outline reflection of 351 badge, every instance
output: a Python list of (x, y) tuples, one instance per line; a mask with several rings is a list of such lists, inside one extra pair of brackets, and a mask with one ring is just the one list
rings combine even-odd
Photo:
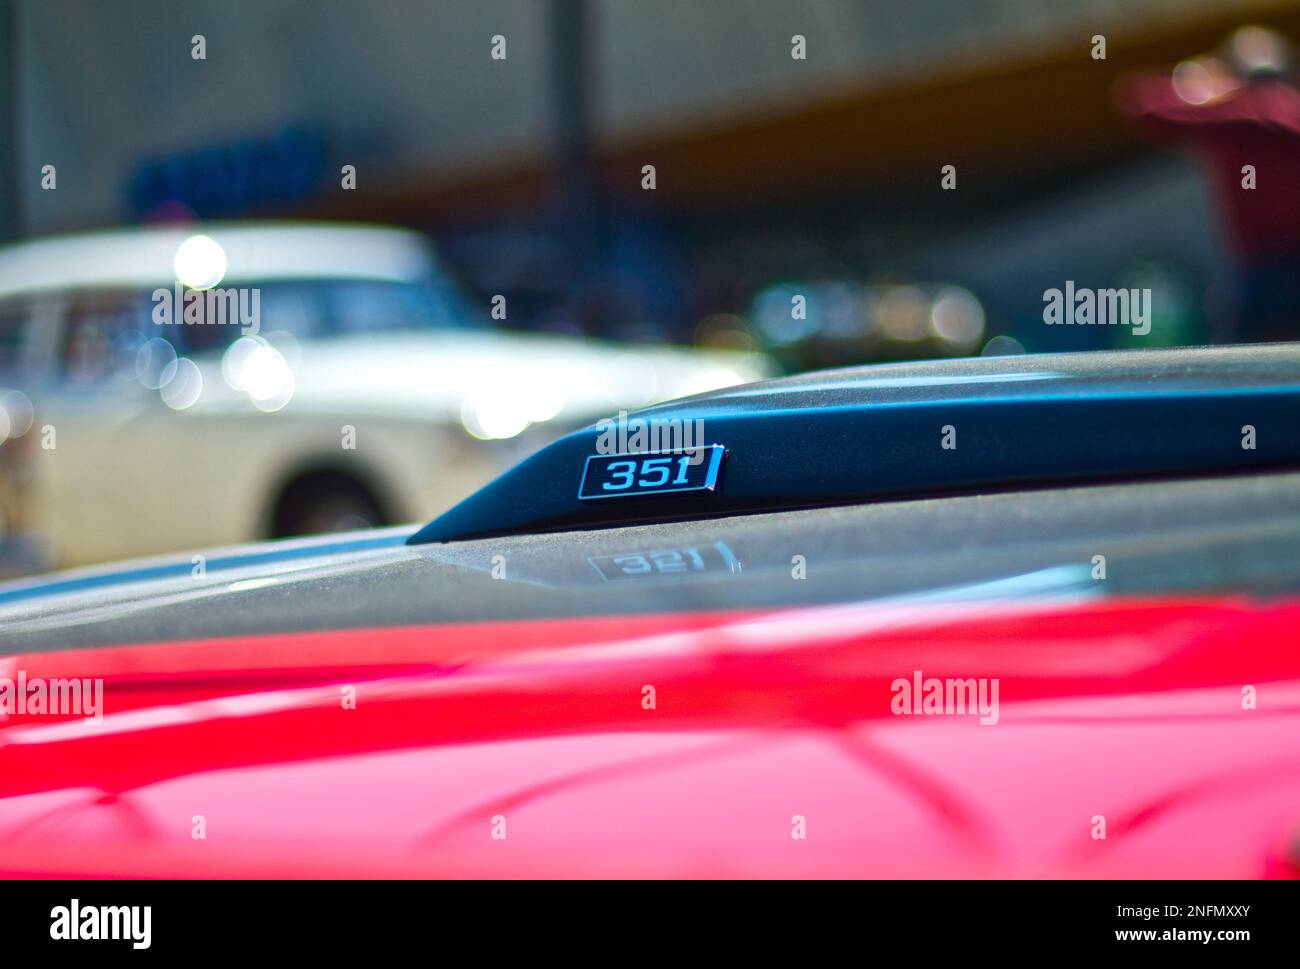
[(725, 450), (722, 445), (715, 444), (681, 451), (632, 454), (592, 455), (586, 459), (578, 496), (582, 500), (653, 495), (677, 492), (712, 491), (716, 488)]
[(631, 552), (605, 556), (589, 557), (588, 561), (602, 578), (608, 581), (627, 579), (670, 577), (708, 572), (738, 574), (742, 571), (741, 564), (729, 547), (721, 540), (709, 546), (700, 545), (656, 550)]

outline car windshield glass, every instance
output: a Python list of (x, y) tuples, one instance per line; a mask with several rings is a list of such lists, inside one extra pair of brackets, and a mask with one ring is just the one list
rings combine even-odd
[(321, 285), (326, 303), (327, 332), (337, 334), (365, 331), (397, 329), (450, 328), (478, 325), (487, 314), (472, 312), (462, 294), (450, 287), (432, 282), (421, 284), (390, 283), (361, 281), (339, 281)]
[[(352, 334), (402, 330), (433, 330), (484, 326), (488, 314), (474, 311), (463, 294), (448, 283), (432, 279), (418, 282), (399, 282), (336, 279), (282, 282), (228, 287), (238, 290), (238, 306), (246, 319), (256, 312), (259, 332), (288, 332), (298, 338), (319, 339)], [(186, 352), (200, 352), (227, 346), (243, 329), (238, 326), (185, 326), (182, 338)], [(256, 304), (252, 299), (252, 290), (256, 290)]]
[(28, 310), (25, 304), (16, 301), (0, 304), (0, 371), (11, 370), (17, 366), (19, 359), (28, 318)]

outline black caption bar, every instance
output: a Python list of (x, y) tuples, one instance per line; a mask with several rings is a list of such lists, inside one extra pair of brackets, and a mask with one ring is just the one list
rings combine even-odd
[(1178, 959), (1195, 950), (1230, 959), (1293, 943), (1300, 893), (1295, 882), (986, 882), (656, 883), (247, 882), (243, 881), (128, 882), (12, 881), (0, 885), (0, 919), (6, 955), (169, 959), (193, 953), (239, 956), (253, 951), (337, 960), (350, 954), (399, 956), (417, 944), (431, 954), (450, 946), (497, 955), (506, 944), (532, 946), (533, 955), (560, 946), (612, 952), (650, 946), (667, 954), (698, 933), (734, 948), (764, 948), (778, 941), (804, 947), (849, 946), (860, 952), (916, 949), (927, 957), (1023, 954), (1042, 950), (1168, 953)]

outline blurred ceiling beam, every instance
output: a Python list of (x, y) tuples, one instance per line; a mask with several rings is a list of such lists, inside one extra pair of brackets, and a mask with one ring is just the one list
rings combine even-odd
[(599, 258), (599, 176), (596, 165), (591, 109), (592, 59), (592, 10), (587, 0), (550, 0), (552, 98), (559, 168), (568, 174), (561, 184), (556, 213), (556, 235), (564, 240), (572, 280), (579, 285), (594, 274)]

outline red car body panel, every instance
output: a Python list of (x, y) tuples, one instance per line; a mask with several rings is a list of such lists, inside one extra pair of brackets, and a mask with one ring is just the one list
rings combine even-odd
[[(624, 876), (1122, 877), (1294, 877), (1300, 822), (1300, 600), (1154, 598), (1023, 603), (859, 604), (766, 611), (535, 620), (318, 632), (32, 654), (0, 659), (0, 676), (103, 677), (105, 714), (99, 723), (17, 715), (0, 722), (0, 873), (7, 877)], [(893, 713), (891, 683), (917, 670), (927, 676), (999, 679), (999, 722), (986, 726), (973, 715), (931, 716)], [(806, 838), (791, 837), (802, 817)]]

